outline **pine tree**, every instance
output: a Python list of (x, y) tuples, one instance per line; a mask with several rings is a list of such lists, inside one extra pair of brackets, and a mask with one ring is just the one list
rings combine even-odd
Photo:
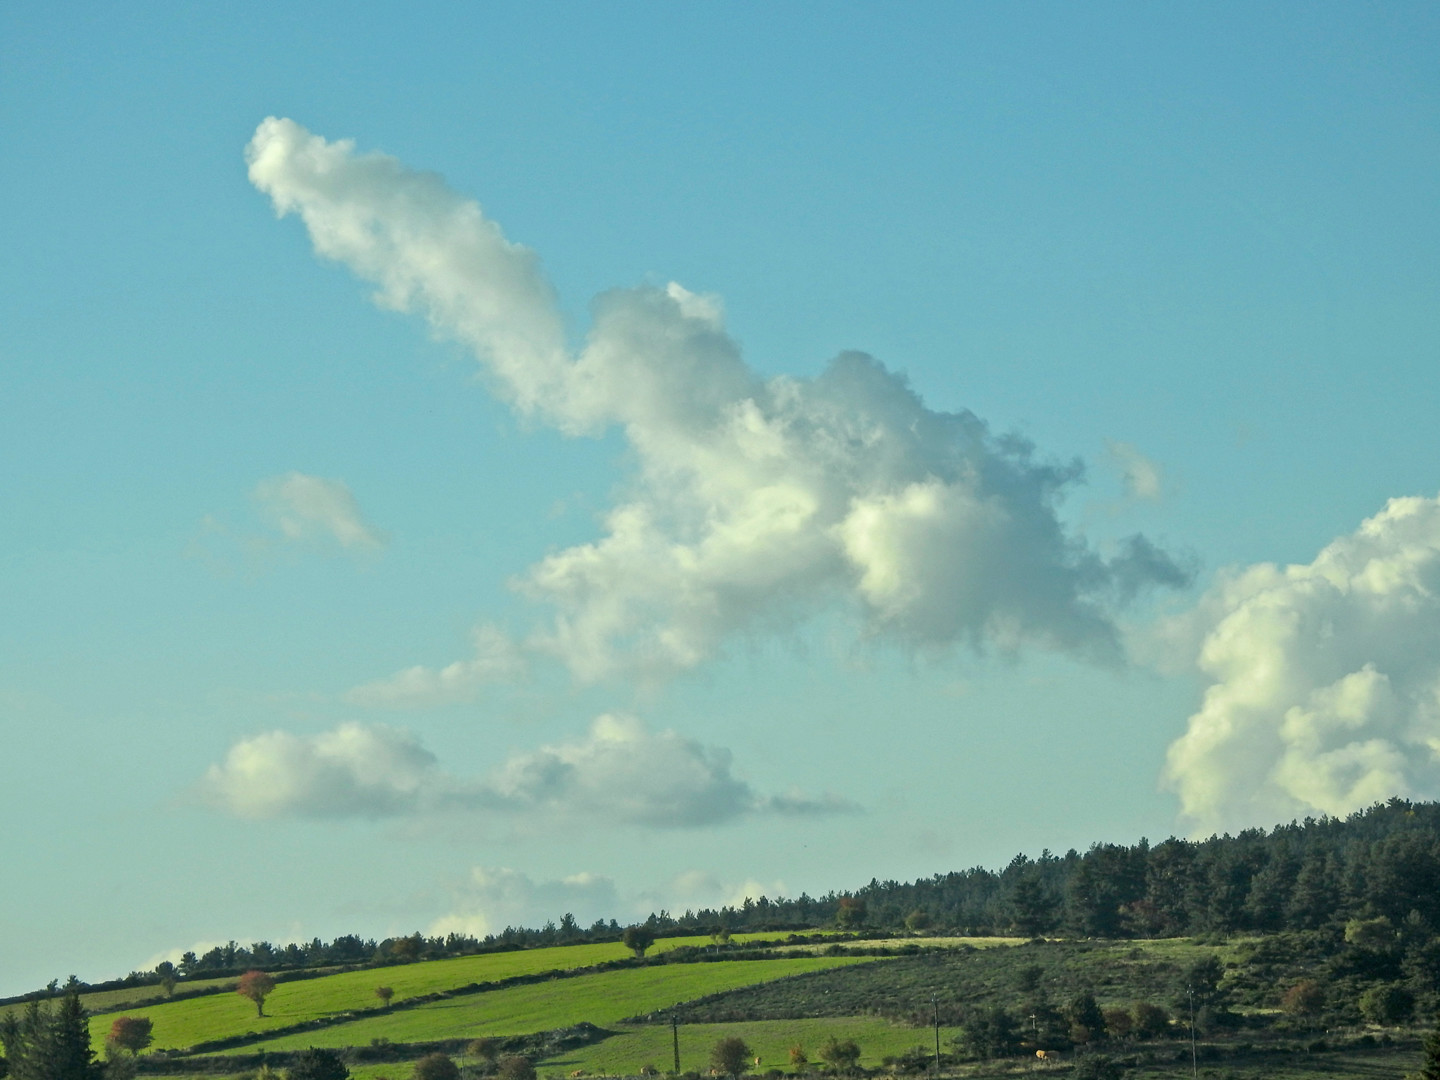
[(1412, 1080), (1440, 1080), (1440, 1017), (1437, 1017), (1437, 1026), (1426, 1035), (1423, 1044), (1424, 1059), (1421, 1071), (1413, 1075)]

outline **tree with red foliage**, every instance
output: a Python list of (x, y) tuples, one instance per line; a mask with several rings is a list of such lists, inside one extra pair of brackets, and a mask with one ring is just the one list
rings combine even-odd
[(263, 1007), (265, 999), (275, 987), (275, 981), (273, 977), (265, 972), (257, 970), (250, 970), (240, 977), (236, 987), (236, 993), (254, 1002), (257, 1008), (257, 1016), (264, 1016)]
[(152, 1041), (152, 1020), (145, 1017), (120, 1016), (112, 1024), (107, 1039), (108, 1044), (122, 1050), (129, 1050), (133, 1056), (150, 1045)]

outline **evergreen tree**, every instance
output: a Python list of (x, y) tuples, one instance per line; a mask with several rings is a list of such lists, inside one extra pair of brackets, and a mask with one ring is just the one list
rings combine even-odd
[(1423, 1043), (1423, 1059), (1421, 1072), (1413, 1074), (1413, 1080), (1440, 1080), (1440, 1017), (1437, 1017), (1437, 1026), (1430, 1031), (1426, 1036)]

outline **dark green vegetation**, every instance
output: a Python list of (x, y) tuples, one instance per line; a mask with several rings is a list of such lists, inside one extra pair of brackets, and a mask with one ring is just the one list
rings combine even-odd
[[(1440, 1075), (1440, 1038), (1429, 1031), (1440, 1005), (1440, 806), (1395, 801), (1342, 821), (1314, 821), (1201, 842), (1093, 846), (1087, 853), (1016, 859), (1002, 871), (968, 870), (907, 884), (875, 882), (850, 894), (756, 901), (718, 911), (659, 913), (634, 928), (601, 922), (584, 931), (569, 917), (538, 930), (515, 929), (487, 938), (346, 938), (306, 946), (234, 945), (104, 987), (56, 986), (0, 1006), (6, 1070), (22, 1080), (130, 1080), (139, 1074), (228, 1075), (273, 1080), (338, 1063), (358, 1080), (410, 1080), (456, 1069), (460, 1080), (524, 1080), (536, 1066), (544, 1080), (580, 1073), (652, 1074), (707, 1069), (722, 1043), (731, 1051), (715, 1068), (732, 1073), (741, 1044), (751, 1072), (871, 1073), (991, 1077), (1026, 1069), (1060, 1069), (1077, 1078), (1190, 1074), (1224, 1077)], [(107, 1061), (96, 1065), (89, 1047), (106, 1045)]]

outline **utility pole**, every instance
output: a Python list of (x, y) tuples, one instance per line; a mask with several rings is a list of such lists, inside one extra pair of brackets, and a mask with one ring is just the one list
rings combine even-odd
[(932, 1005), (934, 1021), (935, 1035), (935, 1068), (937, 1079), (940, 1072), (940, 1027), (938, 1011), (938, 997), (937, 993), (932, 993)]
[(671, 1016), (674, 1062), (674, 1075), (678, 1077), (680, 1073), (680, 1061), (678, 1037), (678, 1017), (673, 1011)]
[(1194, 1004), (1194, 993), (1193, 986), (1187, 986), (1187, 994), (1189, 999), (1190, 1019), (1190, 1032), (1192, 1048), (1192, 1080), (1198, 1076), (1198, 1069), (1196, 1049), (1195, 1013)]

